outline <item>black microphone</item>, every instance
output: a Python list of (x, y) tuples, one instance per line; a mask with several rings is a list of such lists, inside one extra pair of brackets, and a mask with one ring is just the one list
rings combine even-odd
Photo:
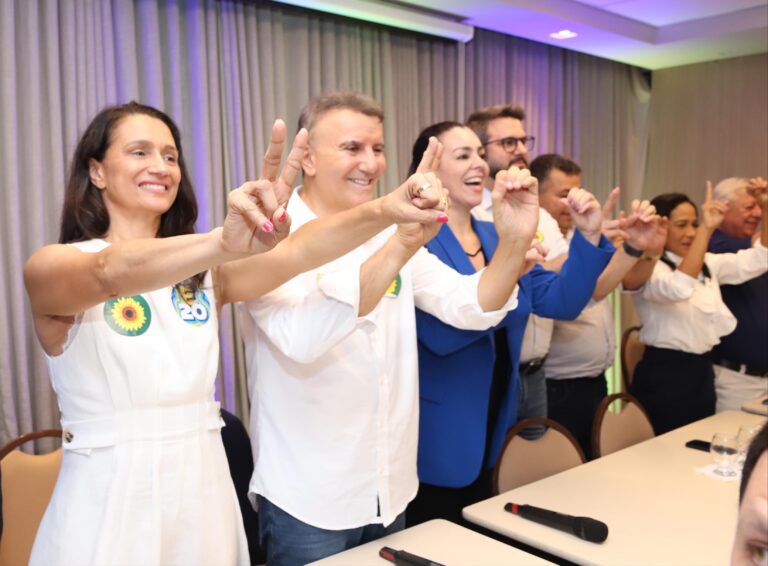
[(608, 535), (608, 526), (603, 522), (587, 517), (573, 516), (528, 505), (520, 505), (513, 503), (507, 503), (504, 507), (505, 511), (512, 513), (521, 517), (568, 533), (587, 541), (595, 543), (601, 543), (605, 541)]
[(433, 561), (410, 553), (404, 550), (397, 550), (385, 546), (380, 549), (379, 554), (381, 557), (395, 564), (395, 566), (445, 566)]

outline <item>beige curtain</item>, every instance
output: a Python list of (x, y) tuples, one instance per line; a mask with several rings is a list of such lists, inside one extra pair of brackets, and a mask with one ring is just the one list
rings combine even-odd
[[(696, 202), (703, 202), (707, 179), (715, 183), (729, 176), (768, 176), (768, 54), (755, 55), (660, 70), (653, 73), (653, 95), (649, 118), (643, 117), (648, 125), (648, 149), (647, 168), (642, 186), (642, 197), (649, 198), (667, 192), (684, 192)], [(623, 328), (639, 324), (632, 301), (626, 296), (622, 302)], [(626, 154), (623, 161), (636, 165), (642, 164)], [(638, 128), (629, 128), (628, 132), (638, 132)]]
[(650, 150), (644, 195), (651, 196), (666, 192), (686, 192), (698, 203), (704, 199), (706, 179), (714, 183), (729, 176), (768, 176), (768, 54), (755, 55), (662, 70), (653, 73), (653, 97), (650, 133)]
[[(364, 91), (381, 100), (386, 110), (385, 131), (389, 168), (379, 190), (386, 193), (405, 176), (412, 143), (420, 129), (440, 119), (462, 119), (479, 105), (515, 102), (528, 109), (527, 129), (538, 137), (536, 152), (559, 151), (572, 155), (584, 165), (584, 182), (602, 197), (619, 182), (630, 195), (638, 193), (644, 164), (648, 93), (638, 69), (478, 29), (474, 41), (466, 45), (264, 2), (197, 0), (0, 0), (0, 250), (0, 299), (4, 305), (0, 335), (0, 443), (27, 431), (58, 426), (58, 416), (42, 353), (36, 341), (22, 280), (22, 263), (36, 249), (56, 239), (67, 162), (81, 131), (104, 105), (135, 99), (165, 109), (179, 123), (200, 205), (199, 230), (208, 230), (223, 220), (226, 191), (257, 175), (269, 128), (275, 117), (284, 117), (292, 131), (307, 97), (325, 90), (347, 87)], [(227, 308), (222, 317), (222, 352), (217, 394), (225, 406), (244, 416), (247, 412), (247, 395), (236, 321)]]
[(463, 110), (465, 116), (475, 108), (507, 100), (519, 104), (527, 110), (526, 129), (537, 138), (534, 154), (554, 152), (565, 154), (579, 162), (583, 168), (582, 182), (602, 200), (618, 184), (623, 188), (622, 203), (627, 203), (640, 194), (646, 155), (647, 126), (650, 92), (640, 69), (621, 64), (520, 39), (487, 32), (478, 32), (476, 40), (467, 46), (466, 100)]

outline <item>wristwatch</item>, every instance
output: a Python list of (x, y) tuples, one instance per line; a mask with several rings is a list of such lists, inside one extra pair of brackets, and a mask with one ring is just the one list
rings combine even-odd
[(654, 261), (660, 259), (662, 255), (662, 253), (652, 254), (646, 253), (648, 252), (643, 252), (641, 259), (650, 261)]
[(633, 257), (637, 258), (641, 258), (644, 252), (630, 245), (625, 241), (623, 243), (623, 248), (626, 254)]

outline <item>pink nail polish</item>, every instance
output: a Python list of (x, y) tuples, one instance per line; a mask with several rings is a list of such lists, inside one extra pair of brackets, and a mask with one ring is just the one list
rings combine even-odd
[(283, 212), (278, 219), (281, 222), (285, 222), (287, 217), (287, 211), (285, 210), (283, 210)]
[(448, 216), (444, 213), (440, 212), (438, 215), (437, 221), (440, 223), (447, 223), (448, 221)]
[(262, 230), (267, 233), (268, 233), (272, 232), (274, 228), (273, 224), (269, 221), (265, 221), (262, 226)]

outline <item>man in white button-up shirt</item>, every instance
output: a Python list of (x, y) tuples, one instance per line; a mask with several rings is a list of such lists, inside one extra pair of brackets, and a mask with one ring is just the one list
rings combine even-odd
[[(419, 225), (392, 227), (340, 259), (299, 277), (242, 309), (251, 399), (251, 433), (255, 467), (249, 490), (258, 495), (261, 535), (270, 564), (305, 564), (403, 528), (405, 508), (417, 491), (416, 456), (418, 424), (418, 381), (415, 313), (416, 306), (457, 327), (482, 330), (497, 324), (516, 303), (516, 282), (536, 227), (538, 210), (537, 185), (527, 172), (513, 169), (501, 172), (493, 192), (500, 243), (491, 263), (480, 273), (463, 277), (421, 247), (432, 235)], [(310, 150), (303, 162), (304, 183), (291, 197), (288, 207), (294, 229), (315, 218), (349, 208), (371, 199), (385, 165), (381, 107), (374, 100), (356, 93), (333, 93), (311, 100), (300, 119), (310, 134)]]
[[(544, 364), (546, 379), (547, 415), (567, 427), (579, 442), (586, 456), (591, 457), (591, 432), (594, 415), (600, 402), (607, 394), (607, 385), (604, 373), (613, 363), (615, 351), (614, 321), (611, 307), (606, 297), (635, 266), (656, 233), (655, 209), (646, 201), (634, 203), (632, 213), (639, 215), (639, 220), (630, 225), (609, 220), (620, 191), (615, 188), (603, 210), (603, 230), (607, 237), (614, 237), (618, 248), (598, 280), (592, 300), (574, 321), (555, 320), (549, 353)], [(531, 168), (543, 187), (541, 205), (556, 219), (563, 234), (569, 241), (573, 234), (572, 218), (561, 200), (572, 188), (581, 186), (581, 168), (576, 162), (557, 154), (543, 154), (531, 162)], [(650, 276), (650, 269), (646, 269), (644, 277)], [(609, 234), (608, 227), (616, 233)], [(624, 245), (617, 245), (622, 238)], [(621, 238), (615, 238), (621, 232)]]

